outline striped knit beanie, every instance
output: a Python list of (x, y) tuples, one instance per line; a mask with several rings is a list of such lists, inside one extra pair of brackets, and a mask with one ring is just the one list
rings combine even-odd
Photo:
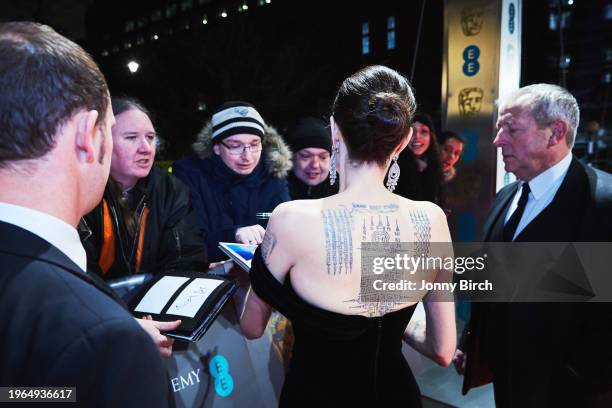
[(255, 135), (263, 138), (265, 132), (264, 128), (265, 124), (263, 118), (251, 104), (239, 101), (227, 102), (221, 105), (212, 116), (212, 137), (213, 143), (217, 143), (230, 136), (238, 134), (246, 134)]

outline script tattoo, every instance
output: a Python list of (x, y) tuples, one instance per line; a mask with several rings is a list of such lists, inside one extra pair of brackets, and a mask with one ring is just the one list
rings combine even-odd
[[(399, 249), (401, 238), (401, 232), (396, 214), (399, 210), (399, 206), (394, 203), (382, 205), (370, 205), (353, 203), (351, 211), (353, 218), (363, 218), (357, 223), (360, 227), (361, 243), (359, 250), (364, 251), (364, 243), (373, 242), (386, 243), (387, 256), (394, 256)], [(355, 298), (346, 300), (355, 313), (369, 317), (381, 316), (396, 309), (397, 305), (402, 302), (401, 297), (395, 295), (374, 290), (371, 281), (375, 277), (363, 270), (359, 292)], [(384, 254), (376, 254), (381, 256)], [(362, 265), (362, 269), (366, 266)]]
[(350, 212), (345, 208), (331, 210), (325, 210), (321, 211), (325, 232), (326, 262), (328, 274), (341, 274), (344, 269), (345, 273), (350, 273), (352, 269), (353, 259), (352, 225), (353, 221)]
[(263, 240), (261, 244), (261, 252), (264, 262), (268, 267), (268, 258), (272, 252), (275, 246), (276, 242), (276, 238), (270, 231), (266, 231)]
[(396, 204), (392, 203), (393, 204), (377, 205), (369, 205), (356, 203), (352, 203), (351, 214), (358, 213), (373, 213), (384, 214), (398, 211), (400, 207)]
[(409, 215), (414, 228), (414, 233), (413, 233), (415, 244), (414, 255), (418, 256), (421, 255), (426, 255), (429, 253), (429, 249), (431, 237), (431, 223), (426, 213), (422, 211), (410, 211)]

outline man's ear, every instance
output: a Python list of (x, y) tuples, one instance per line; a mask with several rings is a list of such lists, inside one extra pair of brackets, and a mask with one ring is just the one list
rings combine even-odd
[(218, 143), (215, 143), (213, 146), (213, 151), (216, 155), (220, 155), (220, 148)]
[(548, 145), (550, 147), (554, 146), (562, 142), (565, 142), (567, 138), (567, 134), (569, 130), (567, 123), (561, 120), (557, 120), (550, 125), (551, 130), (551, 134), (549, 138)]
[(399, 145), (395, 150), (394, 153), (394, 157), (399, 155), (406, 147), (409, 143), (412, 137), (413, 133), (413, 129), (411, 126), (406, 136), (404, 137)]
[(75, 117), (76, 131), (75, 140), (78, 156), (81, 161), (87, 163), (92, 163), (95, 159), (94, 139), (96, 138), (98, 113), (95, 109), (90, 111), (82, 111), (76, 114)]

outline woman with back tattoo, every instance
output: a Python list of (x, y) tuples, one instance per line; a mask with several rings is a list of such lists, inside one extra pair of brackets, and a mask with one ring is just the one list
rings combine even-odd
[[(392, 193), (399, 175), (397, 157), (409, 142), (416, 103), (409, 82), (397, 72), (384, 66), (369, 66), (357, 72), (342, 83), (335, 99), (330, 123), (332, 136), (332, 159), (329, 181), (339, 183), (339, 193), (322, 199), (293, 201), (279, 205), (271, 217), (262, 243), (256, 252), (250, 274), (251, 284), (241, 319), (241, 328), (247, 338), (256, 338), (262, 335), (273, 307), (292, 321), (295, 333), (294, 352), (280, 398), (280, 406), (385, 406), (391, 403), (414, 407), (421, 406), (420, 392), (410, 369), (401, 352), (402, 338), (418, 351), (444, 366), (449, 364), (455, 349), (455, 327), (453, 298), (423, 287), (443, 287), (450, 278), (449, 273), (440, 266), (430, 266), (426, 260), (453, 256), (447, 248), (450, 238), (444, 212), (433, 203), (412, 201)], [(427, 321), (408, 325), (417, 304), (422, 299)], [(418, 271), (409, 267), (416, 258), (422, 267)], [(383, 181), (390, 166), (390, 175), (385, 186)]]

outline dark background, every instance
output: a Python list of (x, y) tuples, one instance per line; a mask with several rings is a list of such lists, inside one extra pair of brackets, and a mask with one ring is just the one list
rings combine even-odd
[[(335, 91), (342, 80), (361, 67), (371, 64), (385, 64), (398, 70), (412, 80), (420, 110), (429, 112), (440, 125), (443, 33), (443, 0), (371, 1), (329, 0), (248, 0), (244, 1), (186, 0), (167, 1), (155, 0), (20, 0), (0, 3), (0, 21), (31, 20), (46, 23), (83, 46), (92, 54), (107, 77), (112, 94), (137, 97), (154, 112), (156, 127), (166, 142), (163, 158), (176, 159), (188, 153), (196, 134), (218, 105), (227, 100), (245, 100), (254, 104), (267, 122), (284, 132), (299, 118), (308, 115), (327, 116)], [(610, 117), (607, 113), (612, 73), (612, 0), (523, 0), (522, 62), (521, 85), (539, 82), (556, 83), (567, 87), (578, 99), (583, 113), (575, 153), (602, 168), (611, 169)], [(388, 17), (395, 17), (395, 49), (387, 49)], [(362, 53), (362, 24), (368, 22), (369, 54)], [(135, 74), (128, 72), (127, 63), (133, 60), (141, 64)]]

